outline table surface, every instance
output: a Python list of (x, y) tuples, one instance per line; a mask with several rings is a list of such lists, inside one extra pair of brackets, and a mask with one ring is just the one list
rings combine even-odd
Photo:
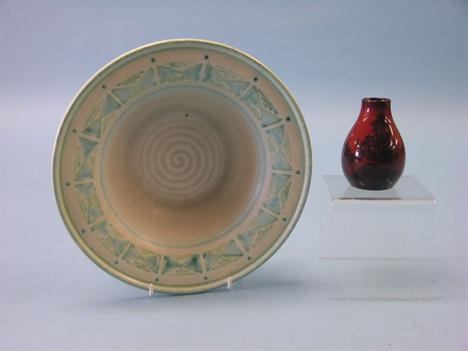
[[(468, 162), (467, 87), (467, 3), (462, 1), (405, 3), (339, 2), (246, 3), (190, 2), (0, 2), (1, 115), (0, 350), (176, 350), (180, 349), (349, 350), (467, 350), (467, 166)], [(79, 86), (106, 62), (130, 49), (152, 41), (178, 37), (197, 37), (220, 41), (239, 47), (266, 63), (284, 80), (299, 101), (311, 134), (314, 163), (311, 191), (302, 217), (285, 245), (262, 267), (234, 284), (233, 288), (185, 296), (157, 295), (149, 298), (147, 292), (121, 283), (91, 263), (67, 234), (56, 207), (51, 184), (51, 159), (55, 134), (62, 115)], [(437, 215), (443, 234), (439, 249), (449, 259), (442, 295), (435, 299), (330, 299), (329, 291), (340, 282), (323, 270), (318, 255), (320, 204), (323, 174), (341, 174), (340, 155), (342, 144), (358, 113), (362, 97), (371, 95), (392, 97), (394, 118), (405, 142), (407, 153), (406, 174), (414, 174), (437, 200)]]

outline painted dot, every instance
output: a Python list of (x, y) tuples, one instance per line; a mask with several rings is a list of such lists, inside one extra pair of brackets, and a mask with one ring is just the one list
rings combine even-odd
[(155, 58), (151, 58), (151, 62), (154, 63), (156, 61)]
[(208, 280), (208, 277), (206, 276), (205, 275), (204, 280)]
[(205, 55), (204, 58), (206, 60), (210, 59), (209, 58), (209, 55)]
[(104, 83), (102, 86), (102, 89), (106, 89), (107, 87)]
[(254, 77), (253, 79), (256, 83), (258, 81), (258, 77)]
[(250, 260), (251, 260), (251, 256), (248, 256), (247, 259)]
[(72, 132), (75, 133), (78, 131), (76, 129), (72, 129)]
[(86, 230), (82, 229), (81, 232), (83, 234), (87, 233), (86, 232)]
[(155, 282), (158, 282), (159, 280), (159, 278), (155, 278)]
[(296, 172), (297, 176), (298, 175), (301, 173), (298, 169)]
[(65, 183), (66, 186), (70, 186), (70, 183), (68, 182)]
[(287, 218), (285, 218), (281, 219), (285, 222), (287, 221)]
[(185, 117), (189, 117), (189, 114), (187, 113), (186, 112)]
[(288, 116), (287, 118), (286, 116), (286, 121), (288, 121), (288, 123), (291, 119), (292, 118)]

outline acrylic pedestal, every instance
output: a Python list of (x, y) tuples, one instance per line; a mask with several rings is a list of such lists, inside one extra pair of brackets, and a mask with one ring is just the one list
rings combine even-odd
[(366, 191), (351, 187), (344, 176), (323, 176), (320, 224), (319, 257), (321, 269), (325, 269), (330, 282), (328, 294), (329, 298), (358, 299), (429, 299), (438, 297), (438, 282), (443, 271), (444, 259), (438, 251), (440, 235), (435, 222), (436, 202), (433, 196), (412, 176), (403, 176), (393, 189), (382, 191)]

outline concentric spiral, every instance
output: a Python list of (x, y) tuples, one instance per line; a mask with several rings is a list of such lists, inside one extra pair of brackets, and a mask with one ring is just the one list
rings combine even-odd
[(219, 132), (197, 116), (181, 114), (177, 116), (172, 116), (155, 120), (144, 127), (136, 139), (131, 155), (133, 175), (142, 190), (155, 199), (178, 203), (185, 203), (205, 197), (217, 186), (224, 173), (226, 160), (226, 150)]

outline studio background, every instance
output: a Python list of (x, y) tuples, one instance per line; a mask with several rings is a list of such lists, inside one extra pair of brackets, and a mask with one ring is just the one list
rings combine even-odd
[[(353, 1), (234, 2), (216, 1), (184, 2), (116, 1), (0, 1), (1, 225), (0, 350), (19, 350), (256, 349), (279, 350), (310, 349), (327, 350), (465, 350), (468, 343), (466, 285), (467, 270), (468, 132), (467, 114), (468, 50), (468, 3), (464, 1), (401, 2)], [(147, 298), (145, 291), (126, 285), (105, 273), (86, 257), (69, 236), (59, 216), (52, 189), (51, 160), (56, 133), (65, 110), (80, 87), (103, 65), (132, 48), (155, 41), (176, 38), (200, 38), (222, 42), (238, 48), (261, 60), (281, 78), (295, 96), (307, 122), (312, 144), (313, 174), (308, 201), (297, 226), (282, 248), (263, 266), (235, 284), (233, 289), (186, 296), (159, 296)], [(323, 174), (341, 174), (340, 157), (342, 144), (359, 111), (362, 96), (391, 97), (393, 115), (404, 140), (407, 153), (405, 174), (415, 175), (437, 199), (438, 222), (443, 230), (442, 251), (452, 259), (446, 297), (428, 301), (329, 300), (326, 291), (334, 282), (318, 268), (317, 255), (319, 236), (320, 195)]]

